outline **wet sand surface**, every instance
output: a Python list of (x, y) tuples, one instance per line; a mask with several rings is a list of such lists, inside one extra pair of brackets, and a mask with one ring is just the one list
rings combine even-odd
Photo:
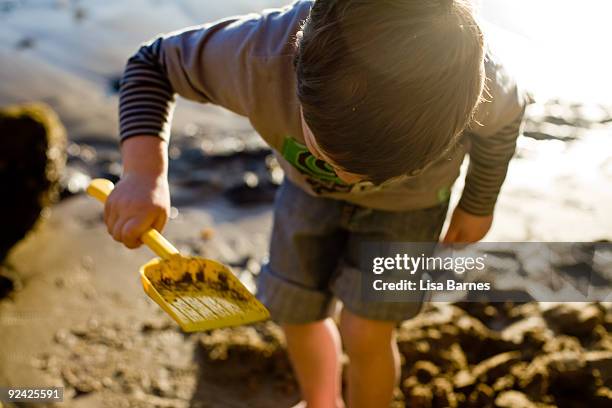
[[(300, 399), (287, 359), (283, 337), (274, 323), (186, 335), (143, 293), (138, 274), (139, 267), (154, 256), (145, 248), (130, 252), (109, 238), (102, 221), (102, 207), (81, 193), (91, 177), (119, 178), (120, 168), (116, 139), (116, 95), (112, 89), (124, 60), (146, 36), (194, 22), (186, 11), (166, 15), (173, 27), (154, 13), (143, 19), (151, 25), (131, 33), (129, 23), (132, 14), (101, 8), (54, 8), (54, 13), (71, 16), (54, 26), (44, 26), (39, 33), (24, 35), (23, 27), (40, 9), (22, 11), (18, 6), (3, 12), (0, 35), (11, 40), (0, 46), (0, 56), (15, 63), (0, 70), (0, 103), (45, 100), (58, 112), (68, 131), (68, 164), (62, 180), (62, 201), (47, 211), (37, 229), (15, 248), (0, 268), (0, 384), (11, 386), (66, 386), (64, 407), (169, 407), (246, 408), (289, 407)], [(398, 338), (403, 359), (402, 384), (396, 396), (396, 407), (494, 406), (503, 407), (559, 406), (563, 407), (610, 406), (612, 383), (612, 312), (608, 303), (567, 305), (529, 303), (523, 304), (435, 304), (401, 327)], [(171, 154), (170, 176), (174, 213), (164, 233), (183, 253), (207, 257), (229, 264), (244, 284), (253, 291), (261, 263), (266, 260), (272, 217), (271, 199), (283, 174), (246, 120), (218, 109), (181, 102), (177, 111)], [(609, 150), (612, 127), (612, 108), (552, 100), (531, 106), (526, 127), (497, 207), (495, 221), (487, 241), (587, 241), (612, 240), (612, 158)], [(55, 32), (54, 44), (71, 44), (58, 50), (81, 52), (90, 57), (76, 61), (67, 53), (48, 58), (44, 31)], [(85, 29), (98, 37), (104, 51), (94, 55), (86, 54), (87, 45), (66, 40)], [(463, 184), (458, 181), (451, 202), (456, 203)], [(118, 31), (130, 40), (120, 41), (108, 33)]]
[[(66, 406), (156, 406), (249, 407), (290, 406), (298, 400), (297, 388), (287, 361), (282, 335), (274, 323), (186, 335), (142, 292), (137, 269), (153, 256), (146, 248), (133, 251), (122, 248), (105, 233), (100, 204), (70, 188), (71, 179), (78, 187), (80, 177), (99, 176), (117, 161), (112, 147), (76, 140), (69, 147), (68, 176), (64, 185), (64, 199), (48, 211), (39, 227), (15, 248), (2, 267), (3, 274), (13, 278), (16, 289), (0, 302), (0, 383), (10, 385), (56, 385), (66, 387)], [(612, 362), (611, 313), (609, 304), (554, 305), (530, 303), (521, 305), (460, 303), (453, 305), (434, 304), (419, 317), (405, 323), (398, 336), (404, 360), (402, 390), (396, 406), (458, 406), (518, 406), (516, 402), (525, 398), (554, 406), (582, 406), (563, 391), (563, 383), (581, 384), (576, 394), (597, 404), (608, 402)], [(599, 122), (549, 125), (553, 122), (573, 120), (568, 106), (553, 103), (534, 107), (527, 125), (502, 195), (489, 241), (609, 240), (612, 228), (609, 210), (612, 181), (611, 160), (607, 152), (609, 124), (604, 116)], [(216, 142), (187, 137), (176, 139), (171, 181), (176, 207), (165, 233), (182, 252), (212, 258), (229, 264), (251, 291), (267, 252), (272, 213), (270, 204), (275, 184), (275, 165), (252, 133), (242, 132)], [(239, 154), (222, 150), (236, 145), (245, 147)], [(559, 117), (545, 118), (549, 112), (563, 112)], [(246, 182), (254, 177), (262, 183)]]

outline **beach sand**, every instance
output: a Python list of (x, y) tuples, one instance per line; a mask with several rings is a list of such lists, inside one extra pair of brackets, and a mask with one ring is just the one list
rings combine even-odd
[[(4, 2), (0, 17), (0, 104), (40, 100), (54, 107), (66, 127), (70, 141), (62, 201), (45, 212), (39, 227), (18, 245), (0, 267), (0, 274), (9, 278), (16, 289), (0, 300), (0, 386), (66, 386), (64, 407), (288, 407), (300, 399), (277, 325), (269, 323), (252, 327), (186, 335), (142, 292), (137, 269), (153, 256), (145, 247), (131, 252), (110, 239), (103, 224), (101, 205), (81, 193), (91, 177), (105, 176), (115, 180), (119, 175), (115, 84), (125, 60), (142, 41), (157, 33), (256, 8), (253, 2), (229, 2), (225, 9), (201, 8), (196, 1), (133, 0), (128, 7), (117, 1), (98, 3), (48, 1)], [(396, 406), (472, 406), (529, 406), (519, 391), (542, 404), (577, 407), (584, 402), (609, 404), (612, 372), (612, 313), (608, 304), (580, 304), (575, 307), (529, 303), (528, 305), (434, 304), (420, 317), (407, 322), (398, 334), (403, 358), (402, 393), (397, 395)], [(261, 263), (266, 260), (272, 217), (271, 203), (280, 171), (247, 120), (220, 109), (181, 101), (175, 115), (170, 176), (174, 213), (164, 233), (184, 252), (227, 262), (252, 291)], [(498, 202), (494, 224), (486, 241), (587, 241), (612, 240), (612, 157), (609, 153), (612, 107), (558, 100), (540, 102), (529, 109), (525, 130)], [(561, 390), (567, 383), (576, 385), (577, 402)], [(463, 183), (457, 182), (451, 202), (457, 202)], [(135, 18), (142, 22), (136, 29), (131, 23)]]

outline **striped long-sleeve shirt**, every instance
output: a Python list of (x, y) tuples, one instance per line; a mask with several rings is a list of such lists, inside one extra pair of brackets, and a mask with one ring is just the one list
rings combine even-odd
[(158, 59), (160, 54), (159, 50), (162, 43), (161, 39), (148, 46), (142, 47), (138, 53), (129, 60), (121, 81), (119, 113), (120, 123), (120, 134), (122, 139), (128, 138), (135, 135), (156, 135), (165, 139), (169, 139), (171, 119), (175, 100), (175, 92), (167, 77), (165, 70)]
[(345, 200), (362, 206), (392, 211), (408, 210), (435, 206), (448, 200), (450, 190), (459, 173), (459, 169), (469, 146), (470, 164), (460, 206), (469, 213), (480, 215), (491, 214), (514, 152), (525, 106), (531, 101), (529, 94), (521, 90), (499, 62), (488, 51), (485, 63), (489, 99), (479, 107), (474, 122), (466, 133), (470, 142), (459, 146), (450, 158), (446, 155), (416, 177), (402, 177), (378, 187), (366, 182), (349, 185), (330, 181), (329, 177), (320, 177), (320, 169), (311, 169), (306, 166), (304, 143), (293, 66), (293, 41), (302, 21), (308, 16), (313, 0), (301, 0), (281, 9), (269, 9), (260, 14), (238, 16), (164, 35), (142, 46), (128, 62), (121, 82), (120, 95), (120, 133), (122, 140), (137, 135), (149, 135), (169, 140), (172, 115), (176, 94), (191, 100), (219, 105), (248, 118), (255, 129), (274, 150), (287, 177), (311, 194)]

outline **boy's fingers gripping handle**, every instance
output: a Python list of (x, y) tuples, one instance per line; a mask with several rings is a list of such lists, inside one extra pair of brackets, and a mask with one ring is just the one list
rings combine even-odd
[[(174, 254), (179, 254), (179, 251), (155, 229), (150, 229), (141, 236), (142, 242), (148, 246), (157, 255), (164, 259), (168, 259)], [(108, 197), (114, 188), (114, 184), (110, 181), (105, 179), (93, 179), (86, 190), (89, 195), (103, 203), (105, 203)]]

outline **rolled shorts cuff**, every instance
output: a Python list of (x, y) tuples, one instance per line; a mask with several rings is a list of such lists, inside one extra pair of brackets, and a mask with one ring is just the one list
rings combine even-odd
[(256, 297), (267, 307), (270, 312), (272, 320), (279, 324), (304, 324), (319, 321), (331, 316), (333, 312), (333, 293), (311, 289), (285, 279), (272, 271), (268, 265), (264, 265), (258, 277)]
[(427, 294), (422, 298), (405, 302), (383, 301), (375, 301), (365, 300), (362, 294), (362, 285), (365, 280), (363, 277), (364, 272), (343, 262), (341, 268), (341, 272), (333, 282), (331, 288), (334, 294), (342, 303), (344, 307), (355, 315), (368, 319), (375, 320), (400, 322), (415, 317), (422, 309), (424, 304), (428, 299)]

